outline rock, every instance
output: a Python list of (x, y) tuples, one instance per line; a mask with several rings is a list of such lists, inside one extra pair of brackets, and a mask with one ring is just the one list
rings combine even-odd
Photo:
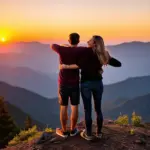
[(134, 142), (137, 144), (146, 144), (146, 140), (143, 138), (141, 138), (137, 140)]
[(37, 140), (36, 144), (40, 144), (46, 141), (51, 139), (52, 137), (52, 133), (48, 132), (43, 132), (43, 133), (39, 139), (40, 140)]
[(104, 125), (111, 124), (115, 124), (115, 122), (114, 121), (109, 119), (105, 119), (104, 121)]

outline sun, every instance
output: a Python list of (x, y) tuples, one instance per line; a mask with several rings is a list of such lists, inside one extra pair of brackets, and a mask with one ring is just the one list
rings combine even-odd
[(3, 36), (1, 39), (2, 42), (5, 42), (6, 40)]

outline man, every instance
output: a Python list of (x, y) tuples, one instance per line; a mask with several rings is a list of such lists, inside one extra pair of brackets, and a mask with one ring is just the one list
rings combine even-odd
[[(78, 107), (80, 99), (79, 79), (79, 69), (65, 70), (67, 69), (61, 69), (59, 72), (59, 76), (58, 80), (59, 84), (59, 94), (60, 112), (60, 120), (62, 129), (57, 128), (55, 133), (65, 138), (66, 137), (68, 136), (67, 126), (68, 114), (67, 115), (68, 107), (68, 102), (70, 98), (71, 106), (71, 119), (70, 136), (74, 136), (78, 133), (78, 129), (77, 131), (76, 126), (78, 118)], [(78, 33), (73, 33), (69, 35), (69, 40), (70, 46), (68, 47), (64, 46), (60, 46), (56, 44), (52, 44), (51, 48), (56, 52), (60, 55), (59, 56), (60, 64), (76, 64), (76, 52), (75, 48), (79, 43), (80, 37)]]

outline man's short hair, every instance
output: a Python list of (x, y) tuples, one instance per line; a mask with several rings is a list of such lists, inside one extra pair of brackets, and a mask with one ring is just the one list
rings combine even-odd
[(77, 33), (71, 33), (69, 36), (70, 44), (73, 45), (77, 45), (79, 43), (80, 35)]

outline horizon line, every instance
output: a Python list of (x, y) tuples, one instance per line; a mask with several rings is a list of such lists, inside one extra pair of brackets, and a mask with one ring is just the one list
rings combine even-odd
[[(1, 42), (0, 41), (0, 45), (12, 44), (27, 43), (37, 43), (42, 44), (49, 45), (56, 42), (53, 42), (49, 41), (51, 42), (47, 42), (37, 41), (39, 40), (35, 41), (34, 40), (32, 41), (25, 41), (11, 42), (3, 42), (5, 43)], [(132, 41), (118, 42), (120, 43), (112, 44), (106, 44), (106, 46), (114, 46), (123, 44), (136, 43), (146, 43), (144, 44), (150, 43), (150, 41), (146, 41), (132, 40)], [(88, 44), (85, 42), (80, 42), (79, 45)], [(59, 41), (60, 42), (57, 42), (55, 43), (61, 44), (63, 43)], [(52, 40), (55, 41), (57, 40)], [(66, 42), (68, 43), (67, 40)]]

